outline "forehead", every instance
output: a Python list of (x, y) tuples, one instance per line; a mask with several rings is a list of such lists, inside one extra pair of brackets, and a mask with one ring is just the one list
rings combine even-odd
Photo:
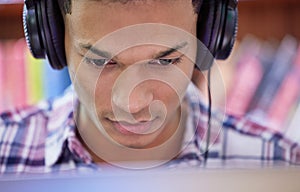
[(141, 4), (157, 2), (161, 1), (168, 2), (175, 2), (179, 0), (82, 0), (85, 1), (99, 2), (106, 5), (116, 3), (126, 4), (130, 4), (134, 5)]
[(143, 8), (140, 6), (155, 7), (158, 9), (162, 9), (166, 8), (162, 5), (166, 5), (170, 7), (171, 7), (175, 5), (181, 7), (183, 3), (184, 4), (189, 4), (193, 5), (192, 0), (73, 0), (71, 5), (75, 4), (79, 4), (78, 3), (82, 5), (91, 6), (95, 8), (100, 5), (109, 8), (120, 8), (124, 9), (133, 10), (139, 8)]
[(74, 36), (78, 36), (84, 38), (89, 38), (93, 37), (98, 39), (116, 30), (132, 25), (147, 23), (156, 23), (165, 24), (177, 27), (187, 31), (190, 31), (196, 20), (196, 15), (193, 8), (192, 1), (184, 0), (125, 0), (127, 1), (119, 0), (74, 0), (72, 4), (72, 14), (68, 14), (66, 17), (66, 23)]

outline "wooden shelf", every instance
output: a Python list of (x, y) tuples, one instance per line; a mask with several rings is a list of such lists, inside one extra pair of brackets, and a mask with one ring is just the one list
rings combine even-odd
[[(286, 34), (291, 34), (300, 40), (300, 27), (299, 23), (300, 19), (300, 0), (239, 0), (239, 22), (238, 39), (242, 38), (247, 34), (251, 33), (263, 39), (274, 38), (278, 39), (282, 39)], [(23, 37), (22, 15), (23, 5), (22, 3), (15, 3), (11, 4), (0, 4), (0, 39), (14, 39)]]
[(14, 39), (24, 37), (22, 24), (22, 20), (23, 4), (0, 4), (0, 24), (1, 28), (0, 33), (0, 39)]
[(281, 39), (287, 34), (291, 34), (300, 40), (300, 27), (299, 23), (300, 19), (300, 0), (245, 0), (243, 1), (239, 1), (239, 23), (238, 38), (241, 39), (247, 34), (251, 33), (263, 39), (267, 39), (272, 38)]

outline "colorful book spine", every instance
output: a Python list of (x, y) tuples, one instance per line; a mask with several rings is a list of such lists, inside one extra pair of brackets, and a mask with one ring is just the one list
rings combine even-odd
[(232, 85), (227, 97), (226, 108), (226, 112), (232, 115), (241, 116), (245, 114), (248, 106), (251, 100), (262, 77), (263, 71), (261, 64), (257, 56), (259, 52), (260, 48), (260, 44), (257, 40), (253, 39), (252, 41), (248, 41), (248, 48), (243, 48), (245, 49), (243, 54), (240, 58), (239, 62), (237, 66), (238, 67), (232, 82)]
[(273, 42), (268, 41), (264, 41), (263, 43), (262, 41), (262, 46), (261, 48), (258, 56), (263, 68), (263, 73), (262, 78), (260, 83), (256, 89), (255, 93), (252, 99), (247, 108), (247, 112), (245, 113), (250, 113), (255, 109), (257, 109), (257, 106), (260, 99), (262, 97), (263, 91), (265, 87), (265, 83), (269, 72), (274, 62), (274, 58), (276, 54), (276, 50), (278, 46), (278, 45), (276, 42), (272, 41)]
[(14, 41), (5, 41), (3, 44), (4, 49), (3, 60), (3, 74), (4, 82), (2, 86), (3, 86), (3, 95), (4, 99), (3, 108), (4, 110), (8, 110), (14, 107), (14, 99), (13, 94), (15, 86), (14, 87), (15, 82), (14, 77), (15, 76), (18, 74), (14, 73), (14, 69), (13, 56), (12, 48), (14, 45)]
[(252, 111), (250, 111), (250, 115), (253, 119), (257, 119), (260, 122), (267, 122), (267, 115), (273, 99), (282, 83), (286, 75), (290, 69), (292, 65), (297, 46), (297, 40), (290, 36), (286, 36), (282, 41), (277, 51), (275, 56), (274, 61), (264, 79), (257, 94), (260, 95), (259, 99), (256, 105)]
[(44, 61), (43, 75), (44, 79), (43, 78), (44, 96), (46, 98), (52, 98), (57, 96), (61, 94), (70, 84), (71, 83), (70, 80), (67, 68), (65, 68), (61, 70), (55, 70), (51, 68), (50, 64), (46, 61)]
[(296, 103), (299, 99), (300, 93), (300, 48), (299, 46), (297, 55), (295, 58), (294, 65), (290, 71), (286, 76), (282, 84), (277, 93), (272, 101), (271, 106), (268, 113), (268, 120), (272, 123), (272, 127), (276, 130), (278, 131), (285, 132), (286, 131), (286, 127), (284, 126), (289, 115), (291, 110)]
[(4, 69), (3, 71), (4, 67), (4, 62), (3, 57), (4, 51), (2, 43), (0, 41), (0, 114), (3, 110), (4, 112), (4, 101), (5, 103), (4, 96)]
[(18, 40), (9, 40), (0, 42), (0, 112), (10, 109), (24, 107), (22, 106), (33, 104), (43, 99), (45, 99), (59, 95), (63, 92), (66, 87), (70, 85), (70, 81), (67, 68), (60, 71), (55, 70), (51, 68), (47, 61), (34, 59), (28, 49), (24, 39)]
[(26, 63), (26, 72), (27, 82), (26, 86), (27, 90), (27, 102), (28, 104), (32, 104), (36, 103), (42, 99), (43, 97), (44, 99), (43, 79), (43, 69), (44, 61), (42, 60), (38, 60), (32, 57), (29, 51), (27, 51)]
[(26, 51), (25, 47), (26, 47), (24, 39), (16, 40), (12, 40), (2, 43), (2, 47), (4, 47), (2, 50), (3, 55), (1, 65), (2, 72), (1, 79), (2, 79), (1, 86), (1, 93), (2, 101), (1, 111), (12, 109), (17, 107), (18, 108), (25, 106), (27, 103), (26, 77), (25, 66), (25, 57)]
[[(26, 83), (25, 62), (26, 50), (25, 48), (26, 44), (23, 38), (19, 40), (15, 41), (11, 50), (12, 52), (11, 57), (11, 61), (9, 65), (11, 67), (10, 71), (11, 71), (10, 75), (12, 82), (11, 92), (13, 100), (13, 103), (15, 107), (22, 107), (26, 105), (27, 97)], [(16, 74), (14, 75), (11, 74)]]

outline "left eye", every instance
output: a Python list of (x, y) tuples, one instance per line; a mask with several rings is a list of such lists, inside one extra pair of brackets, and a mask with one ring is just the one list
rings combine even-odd
[(176, 58), (172, 59), (156, 59), (149, 61), (149, 64), (153, 64), (167, 66), (165, 65), (175, 64), (180, 61), (180, 58)]

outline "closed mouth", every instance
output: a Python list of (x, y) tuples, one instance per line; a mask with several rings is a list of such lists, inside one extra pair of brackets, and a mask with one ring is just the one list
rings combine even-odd
[(130, 123), (127, 121), (117, 121), (109, 120), (113, 125), (116, 129), (116, 130), (122, 134), (127, 135), (139, 135), (148, 134), (151, 128), (151, 126), (155, 120), (154, 118), (154, 120), (144, 121), (140, 121), (136, 123)]

